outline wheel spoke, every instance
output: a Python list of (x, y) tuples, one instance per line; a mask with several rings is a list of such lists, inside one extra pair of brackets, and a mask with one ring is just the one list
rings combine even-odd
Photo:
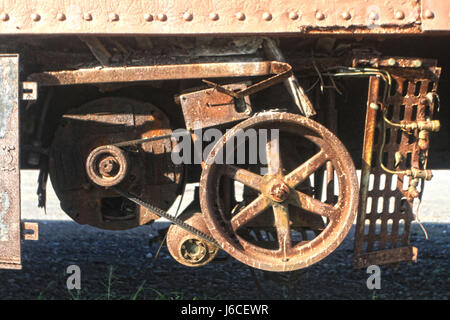
[(306, 179), (313, 173), (317, 170), (327, 161), (328, 157), (325, 151), (323, 149), (307, 161), (295, 169), (285, 176), (284, 181), (290, 186), (288, 187), (294, 188), (304, 181)]
[(223, 171), (224, 175), (244, 184), (244, 185), (249, 187), (255, 190), (260, 191), (262, 190), (263, 182), (263, 178), (259, 175), (245, 169), (243, 169), (233, 165), (225, 165)]
[(291, 247), (291, 238), (290, 225), (288, 205), (287, 203), (281, 203), (279, 204), (273, 204), (273, 208), (275, 221), (275, 225), (277, 233), (279, 248), (284, 257), (285, 262), (287, 258), (288, 251)]
[(267, 142), (266, 147), (266, 153), (268, 165), (268, 174), (272, 175), (280, 173), (282, 168), (280, 149), (280, 144), (279, 135), (278, 133), (274, 134), (275, 133), (271, 130), (270, 138)]
[(310, 196), (298, 191), (294, 190), (293, 189), (287, 202), (293, 205), (303, 209), (309, 212), (315, 213), (327, 218), (333, 220), (338, 214), (339, 209), (338, 209), (330, 204), (325, 203), (318, 200)]
[(231, 219), (231, 223), (233, 230), (236, 230), (250, 221), (263, 212), (269, 205), (268, 200), (262, 195), (260, 195), (248, 205), (242, 209)]

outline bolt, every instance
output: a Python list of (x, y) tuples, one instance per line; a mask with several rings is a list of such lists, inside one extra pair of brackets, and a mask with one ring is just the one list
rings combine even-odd
[(434, 18), (434, 14), (431, 10), (427, 9), (426, 11), (425, 9), (424, 16), (426, 19), (430, 19)]
[(183, 19), (186, 21), (192, 21), (193, 19), (193, 15), (191, 13), (187, 12), (183, 14)]
[(91, 21), (93, 19), (91, 14), (90, 13), (87, 13), (83, 14), (83, 19), (86, 21)]
[(394, 58), (390, 58), (387, 62), (389, 66), (395, 66), (396, 64), (396, 60)]
[(290, 12), (289, 14), (289, 18), (292, 20), (294, 20), (298, 19), (299, 15), (295, 12)]
[(210, 13), (209, 18), (214, 21), (217, 21), (219, 19), (219, 15), (216, 13)]
[(240, 12), (239, 11), (236, 15), (236, 18), (241, 21), (245, 20), (246, 17), (244, 13)]
[(281, 202), (285, 201), (287, 198), (289, 194), (290, 190), (288, 185), (281, 180), (277, 179), (270, 187), (269, 193), (271, 197), (274, 201)]
[(118, 21), (119, 19), (119, 15), (115, 13), (110, 13), (109, 15), (109, 19), (112, 21)]
[(66, 18), (65, 14), (63, 13), (58, 13), (56, 17), (58, 21), (64, 21)]
[(161, 13), (157, 15), (158, 20), (162, 21), (166, 21), (167, 19), (167, 15), (162, 13)]
[(397, 20), (401, 20), (405, 18), (405, 15), (403, 11), (400, 10), (395, 13), (395, 17)]
[(345, 11), (341, 14), (341, 15), (344, 20), (350, 20), (352, 17), (350, 13), (351, 12)]
[(272, 16), (271, 13), (267, 12), (265, 12), (262, 16), (263, 20), (268, 21), (272, 20)]
[(41, 18), (39, 14), (35, 13), (34, 13), (32, 14), (31, 15), (31, 19), (36, 22), (40, 20), (40, 18)]
[(318, 11), (317, 10), (316, 16), (315, 16), (317, 20), (324, 20), (325, 18), (325, 16), (322, 12)]
[(153, 19), (153, 15), (149, 14), (144, 14), (144, 20), (148, 22), (149, 22), (153, 21), (154, 17)]
[(9, 16), (8, 14), (3, 12), (3, 13), (0, 14), (0, 19), (3, 21), (7, 21), (9, 20)]

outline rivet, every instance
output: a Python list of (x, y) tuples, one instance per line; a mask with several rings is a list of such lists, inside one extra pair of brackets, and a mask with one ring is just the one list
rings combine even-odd
[(32, 13), (34, 14), (31, 14), (31, 19), (34, 21), (39, 21), (41, 17), (40, 16), (40, 15), (36, 13)]
[(377, 12), (373, 11), (372, 10), (369, 14), (369, 19), (372, 20), (377, 20), (379, 17)]
[(183, 14), (183, 19), (186, 21), (191, 21), (193, 20), (193, 16), (192, 13), (187, 12)]
[(83, 19), (86, 21), (91, 21), (92, 19), (92, 15), (90, 13), (86, 13), (83, 15)]
[(352, 17), (350, 13), (351, 12), (345, 11), (341, 14), (341, 15), (344, 20), (350, 20)]
[(413, 61), (413, 65), (418, 68), (420, 68), (422, 65), (422, 61), (418, 59)]
[(397, 20), (401, 20), (405, 18), (405, 15), (403, 11), (400, 10), (395, 13), (395, 17)]
[(299, 15), (295, 12), (290, 12), (289, 14), (289, 18), (292, 20), (294, 20), (298, 19)]
[(56, 17), (58, 21), (64, 21), (66, 18), (65, 14), (63, 13), (58, 13)]
[(317, 20), (324, 20), (325, 18), (325, 16), (322, 12), (318, 11), (317, 10), (316, 16), (315, 16)]
[(8, 14), (3, 12), (3, 13), (0, 14), (0, 19), (3, 21), (7, 21), (9, 20), (9, 16)]
[(119, 15), (115, 13), (110, 13), (109, 15), (109, 19), (112, 21), (118, 21), (119, 19)]
[(262, 16), (263, 20), (268, 21), (269, 21), (273, 18), (272, 17), (271, 13), (267, 12), (265, 12)]
[(161, 13), (157, 15), (158, 20), (162, 21), (166, 21), (167, 19), (167, 15), (162, 13)]
[(425, 18), (430, 19), (434, 18), (434, 14), (431, 10), (427, 9), (426, 11), (425, 9), (424, 16)]
[(236, 15), (236, 18), (241, 21), (245, 20), (246, 17), (244, 13), (240, 12), (239, 11)]
[(390, 58), (387, 62), (389, 66), (395, 66), (396, 64), (396, 60), (394, 58)]
[(144, 20), (149, 22), (153, 21), (153, 15), (151, 14), (144, 14)]
[(214, 21), (217, 21), (219, 19), (219, 15), (216, 13), (210, 13), (209, 18)]

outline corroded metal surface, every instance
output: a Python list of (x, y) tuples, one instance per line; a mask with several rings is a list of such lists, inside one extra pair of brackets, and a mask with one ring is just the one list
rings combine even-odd
[(363, 2), (354, 0), (340, 0), (336, 1), (318, 0), (313, 2), (292, 0), (276, 1), (272, 0), (250, 1), (246, 0), (214, 1), (204, 1), (200, 0), (188, 1), (175, 0), (165, 1), (154, 0), (150, 1), (114, 1), (108, 0), (86, 1), (67, 0), (47, 1), (29, 0), (25, 1), (3, 0), (0, 4), (0, 16), (1, 34), (136, 34), (159, 35), (175, 34), (184, 35), (250, 34), (257, 33), (319, 33), (323, 34), (350, 33), (420, 33), (421, 11), (421, 2), (428, 3), (432, 1), (398, 0), (381, 3), (376, 0), (367, 0)]
[[(187, 130), (205, 128), (248, 118), (252, 111), (249, 96), (240, 99), (236, 99), (214, 89), (208, 89), (197, 91), (180, 95), (180, 100)], [(229, 90), (236, 91), (241, 91), (248, 87), (244, 84), (231, 84), (223, 87)]]
[[(429, 142), (429, 134), (424, 134), (424, 130), (419, 130), (415, 124), (432, 120), (435, 112), (435, 105), (430, 99), (430, 93), (436, 92), (440, 69), (436, 67), (425, 66), (422, 68), (408, 69), (416, 58), (389, 69), (394, 83), (385, 105), (388, 120), (394, 123), (405, 124), (416, 129), (410, 130), (387, 126), (384, 146), (381, 159), (385, 167), (402, 173), (394, 174), (384, 171), (380, 164), (379, 153), (383, 143), (381, 102), (379, 99), (380, 81), (373, 76), (370, 81), (363, 152), (363, 162), (361, 182), (360, 209), (358, 216), (355, 239), (355, 253), (354, 264), (355, 268), (362, 268), (374, 263), (385, 264), (415, 260), (418, 254), (408, 254), (416, 249), (409, 246), (409, 236), (411, 223), (415, 218), (413, 206), (423, 187), (424, 180), (415, 179), (415, 171), (421, 171), (421, 177), (428, 180), (431, 176), (426, 168)], [(382, 255), (377, 252), (383, 250)]]
[(20, 229), (20, 182), (19, 159), (19, 65), (19, 59), (18, 55), (0, 55), (0, 81), (1, 85), (0, 94), (0, 268), (21, 269), (20, 242), (21, 238)]
[[(79, 224), (89, 224), (100, 228), (116, 230), (132, 228), (155, 220), (159, 217), (146, 208), (138, 206), (122, 197), (111, 188), (106, 188), (109, 179), (101, 179), (110, 173), (115, 177), (113, 167), (109, 170), (108, 158), (95, 158), (105, 165), (102, 171), (104, 175), (100, 175), (100, 168), (97, 167), (100, 181), (98, 184), (91, 181), (86, 172), (86, 161), (93, 150), (101, 146), (112, 145), (123, 141), (163, 136), (172, 133), (168, 119), (160, 110), (151, 104), (124, 98), (102, 98), (88, 103), (64, 115), (55, 136), (50, 152), (50, 176), (56, 193), (61, 202), (61, 208)], [(171, 152), (175, 143), (174, 139), (166, 138), (146, 142), (136, 145), (125, 146), (128, 151), (125, 162), (119, 159), (122, 151), (113, 154), (127, 169), (127, 176), (118, 174), (123, 180), (119, 181), (121, 186), (132, 191), (135, 195), (167, 211), (178, 194), (183, 178), (183, 165), (174, 165), (171, 160)], [(96, 161), (89, 161), (89, 168), (96, 167)], [(118, 150), (115, 145), (111, 150)]]
[(421, 12), (422, 20), (422, 30), (426, 32), (435, 31), (450, 31), (450, 1), (446, 0), (422, 0)]
[[(358, 202), (358, 189), (355, 169), (352, 161), (344, 146), (331, 132), (316, 122), (301, 116), (287, 113), (267, 112), (243, 121), (227, 132), (223, 138), (213, 148), (205, 162), (200, 183), (200, 201), (205, 220), (212, 235), (226, 252), (240, 261), (253, 267), (270, 271), (289, 271), (306, 267), (324, 258), (338, 246), (348, 233), (356, 213)], [(222, 153), (227, 142), (234, 138), (237, 132), (250, 128), (279, 129), (279, 138), (271, 136), (266, 143), (267, 173), (263, 176), (248, 169), (228, 164), (221, 165), (216, 162), (216, 157)], [(326, 203), (308, 194), (301, 186), (310, 176), (329, 161), (335, 170), (339, 189), (339, 195), (334, 203)], [(298, 214), (297, 207), (313, 216), (320, 216), (328, 222), (326, 226), (313, 240), (309, 241), (304, 238), (300, 241), (294, 240), (293, 228), (294, 216)], [(236, 211), (230, 211), (228, 206), (222, 201), (223, 183), (227, 178), (239, 182), (256, 191), (253, 200)], [(294, 148), (294, 142), (301, 139), (318, 149), (300, 167), (298, 158), (295, 165), (286, 170), (287, 159), (280, 150), (281, 141), (289, 136), (288, 150)], [(261, 217), (268, 218), (277, 238), (270, 243), (262, 241), (252, 241), (242, 233), (252, 221)]]
[[(169, 227), (167, 235), (167, 246), (170, 253), (175, 260), (184, 265), (191, 267), (197, 267), (205, 265), (213, 260), (217, 254), (219, 250), (217, 245), (203, 239), (198, 236), (191, 233), (174, 224)], [(203, 219), (203, 216), (201, 212), (184, 212), (179, 218), (188, 224), (205, 234), (210, 235), (210, 233)]]
[[(67, 85), (94, 83), (112, 83), (117, 82), (140, 81), (170, 80), (185, 79), (220, 78), (276, 75), (264, 81), (264, 87), (260, 85), (247, 88), (247, 90), (261, 89), (271, 85), (283, 79), (276, 79), (277, 75), (284, 75), (289, 76), (288, 72), (292, 72), (290, 64), (273, 61), (266, 61), (264, 62), (215, 63), (180, 64), (182, 65), (158, 65), (146, 66), (118, 67), (96, 68), (37, 73), (29, 76), (29, 80), (38, 82), (40, 86)], [(251, 94), (252, 92), (247, 92), (247, 94)]]

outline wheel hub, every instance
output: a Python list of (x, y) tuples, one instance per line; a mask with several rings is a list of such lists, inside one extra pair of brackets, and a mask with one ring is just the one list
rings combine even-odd
[(290, 193), (290, 189), (288, 185), (284, 182), (282, 178), (276, 177), (271, 179), (268, 183), (266, 195), (272, 200), (276, 202), (282, 203), (288, 199)]

